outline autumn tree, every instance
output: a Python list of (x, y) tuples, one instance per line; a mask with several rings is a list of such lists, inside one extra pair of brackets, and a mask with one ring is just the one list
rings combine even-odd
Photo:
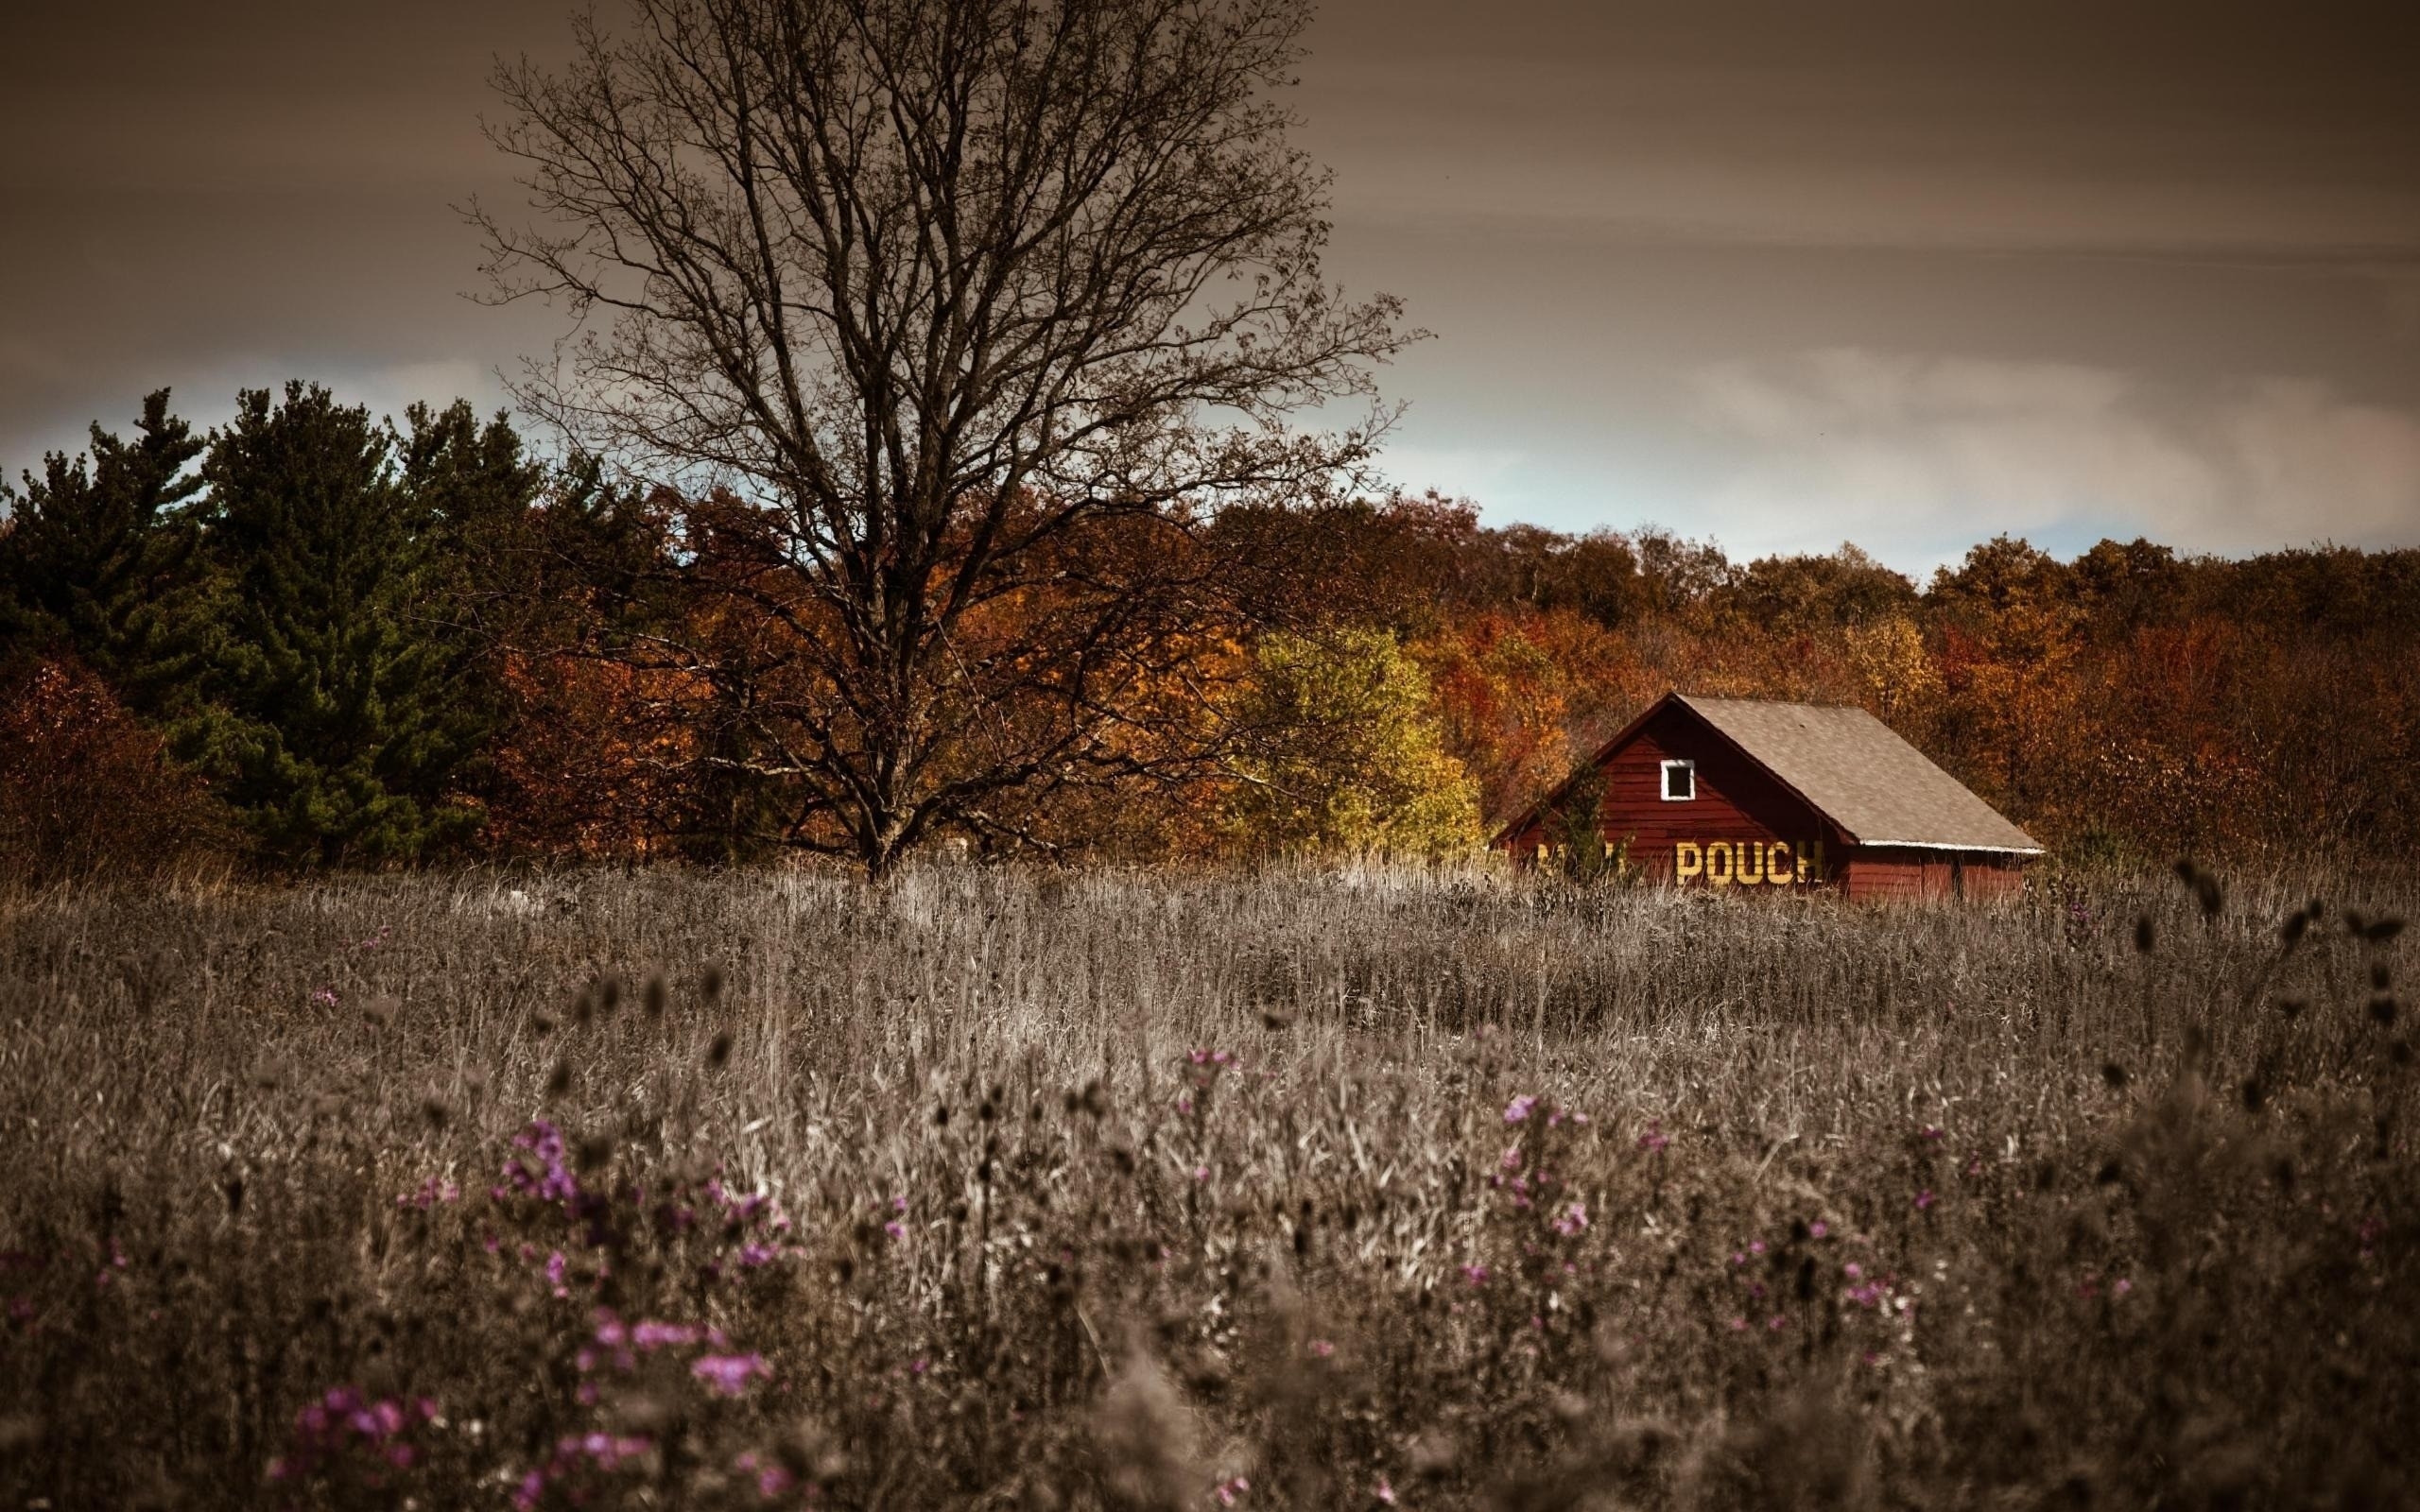
[[(502, 298), (554, 298), (583, 324), (556, 367), (532, 367), (521, 397), (574, 437), (690, 499), (735, 498), (752, 518), (713, 522), (717, 550), (675, 564), (765, 633), (659, 636), (644, 654), (714, 689), (721, 717), (703, 757), (772, 783), (786, 840), (853, 856), (877, 875), (936, 826), (988, 832), (1036, 792), (1121, 778), (1201, 755), (1166, 728), (1138, 729), (1184, 681), (1171, 639), (1246, 611), (1196, 542), (1224, 505), (1316, 496), (1365, 458), (1383, 422), (1369, 370), (1405, 342), (1394, 301), (1349, 303), (1322, 278), (1326, 178), (1287, 141), (1294, 118), (1273, 96), (1300, 60), (1308, 0), (641, 0), (624, 35), (581, 22), (567, 68), (505, 67), (496, 144), (522, 163), (537, 221), (524, 228), (477, 208)], [(1306, 432), (1288, 421), (1297, 410), (1367, 400), (1367, 417), (1339, 432)]]
[(1310, 636), (1280, 632), (1266, 636), (1254, 649), (1253, 676), (1238, 696), (1237, 723), (1253, 732), (1251, 745), (1235, 764), (1230, 812), (1235, 832), (1247, 851), (1302, 854), (1339, 852), (1435, 858), (1475, 850), (1482, 839), (1477, 785), (1443, 747), (1429, 706), (1427, 679), (1386, 631), (1350, 627)]

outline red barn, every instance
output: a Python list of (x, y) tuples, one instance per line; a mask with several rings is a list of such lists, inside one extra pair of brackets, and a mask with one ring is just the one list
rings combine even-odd
[[(1836, 886), (1853, 898), (1995, 897), (2022, 891), (2022, 868), (2043, 852), (2034, 840), (1863, 709), (1687, 696), (1670, 692), (1604, 746), (1592, 762), (1601, 786), (1597, 825), (1609, 846), (1628, 840), (1630, 860), (1651, 877), (1676, 885), (1752, 888)], [(1502, 829), (1493, 843), (1528, 862), (1551, 846), (1583, 783), (1575, 777)]]

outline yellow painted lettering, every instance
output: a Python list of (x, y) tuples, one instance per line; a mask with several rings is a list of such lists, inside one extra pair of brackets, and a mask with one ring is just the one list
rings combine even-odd
[(1733, 883), (1735, 872), (1735, 859), (1730, 842), (1717, 841), (1705, 845), (1705, 877), (1708, 883), (1717, 886), (1724, 886)]
[(1680, 840), (1675, 847), (1675, 882), (1685, 882), (1702, 877), (1703, 869), (1703, 850), (1697, 842)]
[(1773, 841), (1767, 846), (1766, 880), (1771, 884), (1778, 885), (1789, 885), (1796, 879), (1793, 874), (1793, 859), (1790, 846), (1787, 842)]
[(1737, 859), (1736, 880), (1742, 885), (1761, 885), (1765, 878), (1765, 850), (1759, 842), (1740, 842), (1736, 848)]

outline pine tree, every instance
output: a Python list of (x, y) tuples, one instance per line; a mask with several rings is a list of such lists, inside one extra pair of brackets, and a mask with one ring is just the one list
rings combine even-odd
[(93, 424), (89, 454), (73, 458), (52, 452), (40, 478), (25, 472), (23, 493), (0, 485), (9, 515), (0, 529), (0, 653), (68, 653), (85, 662), (138, 707), (157, 703), (180, 669), (167, 656), (167, 631), (173, 602), (188, 585), (197, 536), (188, 504), (202, 484), (187, 468), (205, 447), (185, 423), (168, 413), (169, 390), (163, 388), (147, 396), (131, 444)]
[(326, 862), (407, 859), (476, 825), (476, 810), (455, 799), (453, 778), (487, 732), (484, 700), (465, 696), (471, 672), (447, 599), (443, 522), (475, 507), (441, 445), (412, 477), (413, 453), (397, 467), (397, 437), (360, 407), (339, 406), (326, 388), (291, 382), (276, 406), (267, 389), (242, 392), (233, 426), (216, 435), (203, 472), (211, 488), (206, 541), (213, 576), (212, 612), (200, 628), (207, 666), (201, 702), (179, 727), (179, 747), (220, 782), (222, 793), (268, 850), (290, 859)]

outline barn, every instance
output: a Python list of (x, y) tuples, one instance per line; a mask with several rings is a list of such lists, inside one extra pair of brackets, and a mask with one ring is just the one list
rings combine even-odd
[(1651, 877), (1676, 885), (1772, 890), (1832, 887), (1857, 899), (1989, 898), (2022, 891), (2023, 868), (2043, 852), (2034, 840), (1871, 714), (1858, 708), (1690, 696), (1669, 692), (1603, 747), (1587, 768), (1501, 829), (1493, 844), (1528, 862), (1551, 850), (1590, 784), (1600, 788), (1598, 826), (1609, 846), (1630, 841), (1629, 858)]

